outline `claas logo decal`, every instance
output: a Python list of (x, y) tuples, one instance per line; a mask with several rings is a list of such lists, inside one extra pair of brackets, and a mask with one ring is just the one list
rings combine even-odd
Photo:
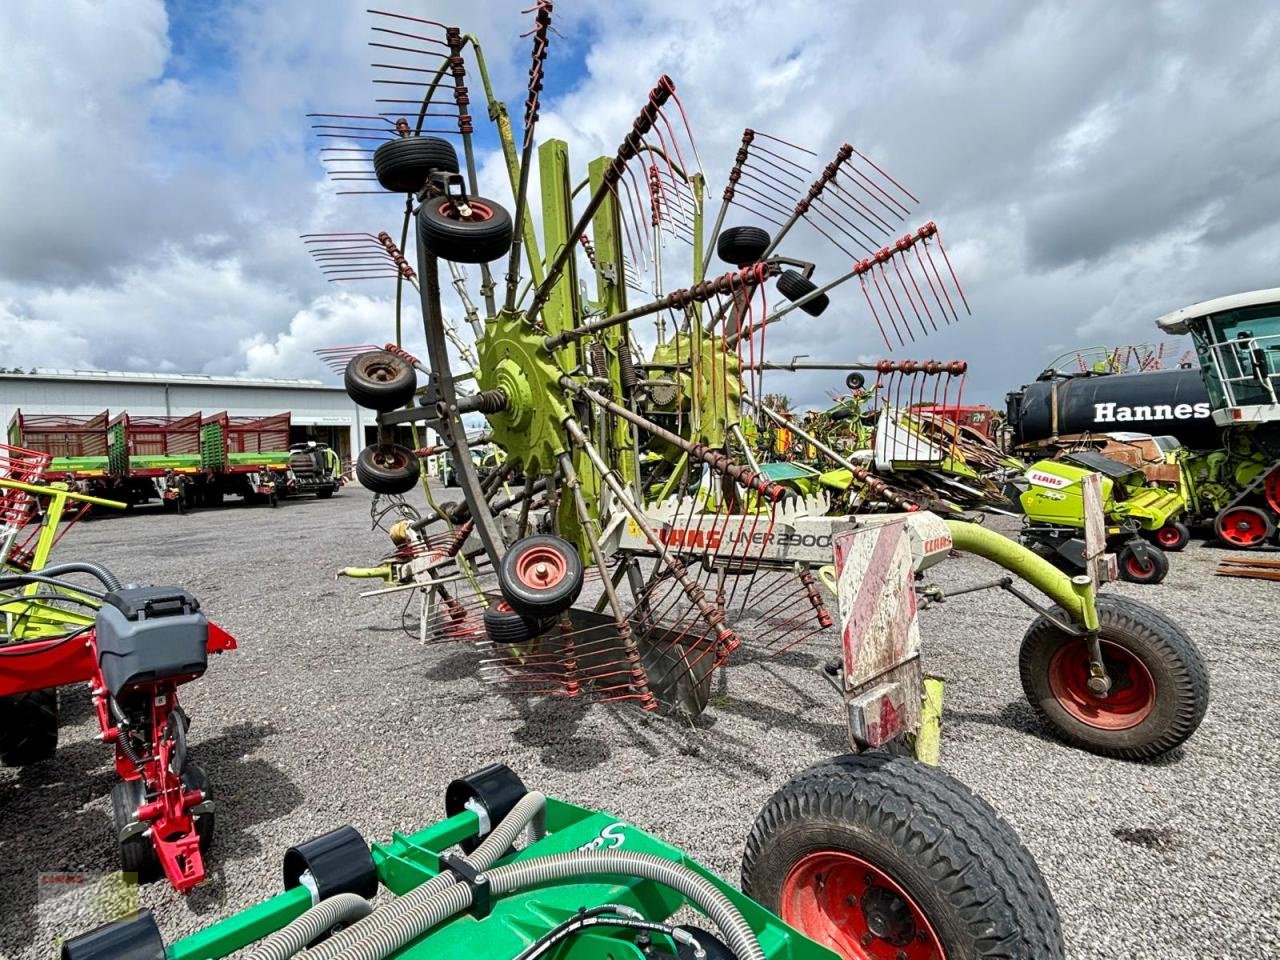
[(745, 541), (755, 545), (772, 544), (785, 547), (828, 547), (832, 544), (830, 534), (799, 534), (788, 530), (769, 532), (761, 530), (747, 531), (740, 527), (730, 532), (726, 538), (724, 531), (716, 530), (705, 531), (697, 528), (664, 528), (658, 531), (659, 540), (666, 546), (676, 548), (717, 550), (723, 545), (737, 545)]
[(664, 545), (674, 547), (718, 549), (722, 541), (722, 535), (720, 531), (705, 531), (694, 528), (663, 528), (659, 533), (659, 538)]

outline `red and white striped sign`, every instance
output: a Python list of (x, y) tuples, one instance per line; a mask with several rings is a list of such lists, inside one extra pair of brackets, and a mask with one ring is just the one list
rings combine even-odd
[(844, 678), (851, 733), (854, 743), (877, 746), (914, 727), (919, 721), (921, 681), (919, 660), (920, 642), (910, 533), (906, 516), (836, 534), (833, 544), (844, 663)]

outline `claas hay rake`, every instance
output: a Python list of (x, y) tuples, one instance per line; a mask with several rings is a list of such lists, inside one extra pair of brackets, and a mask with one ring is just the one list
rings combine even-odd
[[(1208, 700), (1202, 663), (1186, 634), (1139, 604), (1095, 593), (1095, 579), (1067, 577), (1014, 543), (975, 524), (940, 520), (922, 491), (903, 488), (780, 417), (764, 400), (768, 355), (769, 328), (789, 315), (821, 316), (840, 286), (856, 279), (868, 324), (892, 347), (911, 343), (968, 313), (968, 302), (933, 221), (911, 222), (917, 198), (865, 154), (845, 143), (824, 166), (810, 150), (748, 128), (712, 219), (707, 213), (708, 181), (673, 79), (659, 76), (614, 154), (590, 161), (584, 179), (575, 178), (564, 141), (534, 144), (552, 6), (537, 5), (522, 135), (514, 134), (504, 106), (490, 95), (481, 48), (469, 34), (428, 20), (375, 11), (375, 47), (402, 33), (390, 70), (414, 97), (381, 101), (374, 115), (324, 115), (324, 135), (368, 145), (332, 147), (354, 163), (342, 174), (405, 202), (399, 241), (388, 230), (305, 237), (330, 279), (395, 279), (396, 340), (380, 348), (332, 348), (352, 399), (378, 413), (379, 439), (360, 453), (355, 470), (394, 546), (381, 565), (346, 571), (389, 581), (379, 592), (417, 591), (423, 641), (476, 643), (484, 677), (530, 694), (632, 702), (646, 710), (702, 711), (714, 673), (746, 639), (777, 651), (839, 627), (845, 655), (830, 661), (830, 675), (847, 703), (857, 746), (877, 745), (911, 729), (919, 687), (918, 657), (884, 640), (883, 603), (858, 604), (860, 594), (895, 596), (956, 547), (988, 557), (1046, 593), (1057, 606), (1035, 604), (1006, 576), (994, 582), (1028, 600), (1040, 615), (1024, 639), (1022, 681), (1032, 703), (1065, 739), (1106, 754), (1139, 758), (1167, 752), (1194, 732)], [(800, 496), (772, 478), (756, 453), (763, 430), (784, 425), (848, 475), (855, 497)], [(888, 360), (830, 363), (843, 371), (875, 371), (895, 403), (960, 403), (964, 362)], [(513, 211), (479, 192), (466, 72), (472, 59), (479, 69), (507, 164)], [(808, 227), (848, 268), (819, 284), (816, 264), (782, 252)], [(446, 454), (462, 499), (437, 503), (425, 480), (423, 457)], [(404, 290), (419, 294), (426, 354), (421, 360), (405, 349)], [(859, 571), (843, 596), (836, 544), (845, 536), (867, 543), (843, 554)], [(926, 433), (915, 430), (885, 451), (889, 460), (921, 452)], [(442, 263), (463, 315), (455, 324), (442, 294)], [(467, 265), (479, 270), (478, 293), (468, 293)], [(541, 236), (531, 210), (535, 188), (541, 202)], [(724, 225), (744, 213), (769, 224)], [(403, 499), (421, 485), (425, 508)], [(488, 459), (471, 455), (477, 445), (500, 452)], [(715, 255), (729, 268), (712, 274)]]

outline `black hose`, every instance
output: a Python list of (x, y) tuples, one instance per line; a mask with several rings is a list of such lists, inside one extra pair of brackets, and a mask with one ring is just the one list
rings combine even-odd
[(39, 574), (46, 577), (56, 577), (73, 573), (82, 573), (92, 576), (97, 579), (110, 591), (116, 591), (122, 588), (124, 584), (119, 578), (103, 565), (90, 561), (72, 561), (44, 567)]
[(73, 589), (78, 593), (94, 598), (101, 601), (105, 598), (106, 594), (100, 591), (77, 585), (70, 585), (42, 571), (38, 573), (26, 573), (0, 576), (0, 590), (9, 589), (35, 583), (47, 584), (67, 589)]

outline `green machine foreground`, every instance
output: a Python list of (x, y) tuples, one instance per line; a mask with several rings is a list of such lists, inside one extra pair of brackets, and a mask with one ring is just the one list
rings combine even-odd
[[(349, 825), (288, 849), (283, 858), (284, 891), (168, 946), (148, 911), (64, 941), (62, 960), (214, 960), (237, 953), (252, 960), (380, 960), (386, 958), (641, 960), (827, 960), (843, 957), (931, 958), (996, 955), (970, 948), (997, 939), (1016, 956), (1047, 958), (1063, 956), (1056, 910), (1029, 855), (1009, 856), (1010, 828), (967, 790), (944, 774), (883, 755), (835, 758), (799, 774), (766, 803), (747, 840), (740, 892), (674, 847), (622, 820), (530, 791), (506, 765), (493, 764), (451, 783), (444, 798), (447, 818), (414, 834), (395, 834), (389, 843), (370, 845)], [(923, 871), (904, 867), (886, 855), (889, 828), (939, 847), (934, 859), (954, 871), (970, 858), (1003, 862), (1006, 897), (994, 898), (962, 877), (945, 889)], [(923, 822), (924, 808), (899, 792), (920, 776), (950, 803), (951, 823)], [(858, 795), (863, 812), (846, 802)]]

